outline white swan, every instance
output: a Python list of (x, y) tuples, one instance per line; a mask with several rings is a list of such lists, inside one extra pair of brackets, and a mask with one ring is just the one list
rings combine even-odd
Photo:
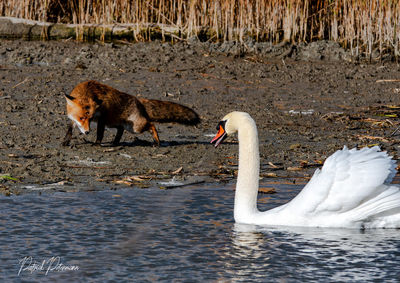
[(212, 141), (217, 146), (224, 140), (227, 135), (238, 132), (239, 146), (239, 165), (234, 204), (234, 218), (237, 223), (264, 225), (274, 225), (324, 227), (371, 228), (400, 228), (400, 190), (398, 186), (384, 184), (390, 182), (396, 173), (395, 163), (386, 152), (381, 152), (379, 147), (365, 148), (360, 150), (343, 148), (337, 151), (326, 160), (321, 170), (317, 169), (309, 182), (297, 196), (286, 204), (261, 213), (257, 208), (257, 198), (259, 182), (259, 149), (257, 129), (254, 121), (249, 114), (242, 112), (231, 112), (217, 125), (218, 133)]

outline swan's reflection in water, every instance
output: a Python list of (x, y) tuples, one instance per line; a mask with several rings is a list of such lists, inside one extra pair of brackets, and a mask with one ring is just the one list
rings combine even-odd
[(263, 232), (258, 232), (253, 225), (244, 225), (234, 224), (232, 234), (232, 246), (227, 248), (226, 255), (227, 258), (225, 271), (229, 274), (230, 281), (245, 281), (250, 278), (259, 279), (263, 279), (268, 271), (269, 262), (268, 249), (265, 249), (265, 245), (268, 240)]
[(274, 278), (278, 281), (296, 280), (313, 280), (325, 278), (328, 274), (333, 281), (355, 280), (359, 281), (382, 280), (389, 278), (395, 278), (400, 279), (400, 272), (396, 267), (396, 261), (400, 259), (400, 245), (398, 239), (400, 230), (368, 230), (364, 231), (355, 229), (332, 229), (289, 227), (264, 227), (241, 224), (234, 224), (232, 232), (232, 246), (226, 252), (225, 256), (231, 259), (227, 261), (226, 270), (234, 281), (245, 281), (249, 278), (258, 279), (262, 278), (265, 280)]
[(255, 258), (264, 257), (263, 250), (263, 244), (266, 239), (264, 234), (257, 231), (255, 226), (251, 225), (234, 224), (233, 234), (232, 241), (232, 246), (235, 252), (232, 256), (244, 257), (248, 257)]

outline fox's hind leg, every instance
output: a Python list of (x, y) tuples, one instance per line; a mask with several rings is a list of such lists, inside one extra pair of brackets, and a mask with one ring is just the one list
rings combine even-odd
[(113, 144), (114, 146), (119, 144), (124, 131), (124, 128), (121, 126), (117, 128), (117, 133), (114, 139)]
[(148, 129), (152, 135), (154, 140), (154, 142), (156, 146), (160, 146), (160, 142), (159, 138), (158, 133), (154, 125), (155, 124), (149, 123)]
[(159, 146), (160, 144), (160, 142), (157, 131), (154, 125), (147, 119), (143, 117), (139, 117), (141, 118), (137, 118), (132, 125), (133, 132), (136, 133), (142, 133), (146, 131), (148, 131), (151, 133), (154, 140), (154, 145)]

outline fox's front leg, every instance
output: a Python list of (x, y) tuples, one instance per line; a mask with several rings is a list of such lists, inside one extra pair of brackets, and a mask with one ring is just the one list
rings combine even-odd
[(99, 119), (97, 122), (97, 137), (95, 142), (94, 145), (100, 145), (104, 135), (105, 127), (105, 121), (103, 119)]
[(124, 128), (121, 126), (117, 128), (117, 133), (114, 139), (113, 144), (114, 146), (119, 144), (124, 131)]
[(69, 145), (72, 138), (72, 135), (73, 129), (75, 126), (74, 122), (70, 122), (68, 125), (67, 131), (63, 141), (62, 144), (62, 146), (67, 146)]

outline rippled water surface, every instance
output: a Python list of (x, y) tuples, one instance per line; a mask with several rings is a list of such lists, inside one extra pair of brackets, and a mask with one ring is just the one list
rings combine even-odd
[[(232, 214), (234, 193), (231, 187), (205, 186), (170, 190), (150, 189), (130, 189), (114, 191), (46, 194), (1, 198), (0, 235), (0, 282), (7, 282), (65, 282), (120, 282), (127, 281), (202, 282), (207, 281), (220, 282), (277, 282), (334, 281), (357, 281), (398, 282), (400, 278), (400, 230), (380, 230), (364, 231), (345, 229), (314, 229), (258, 227), (234, 224)], [(276, 195), (260, 195), (259, 209), (269, 209), (290, 199), (300, 190), (298, 186), (280, 185)]]

